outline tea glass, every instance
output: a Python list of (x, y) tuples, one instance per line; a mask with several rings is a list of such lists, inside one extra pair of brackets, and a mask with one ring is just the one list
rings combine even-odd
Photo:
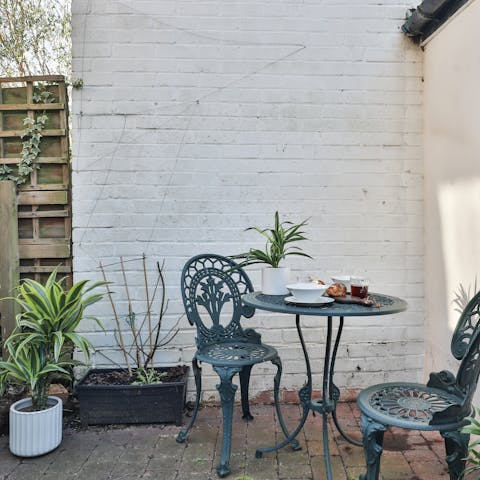
[(351, 279), (350, 283), (351, 289), (351, 295), (357, 297), (362, 298), (366, 298), (368, 294), (368, 284), (369, 284), (368, 280), (363, 277), (356, 277), (352, 276)]

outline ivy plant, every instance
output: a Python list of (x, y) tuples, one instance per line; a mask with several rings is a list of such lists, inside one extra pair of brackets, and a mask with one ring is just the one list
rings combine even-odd
[[(12, 181), (18, 186), (26, 183), (31, 173), (40, 167), (35, 162), (41, 151), (40, 146), (42, 138), (42, 133), (49, 118), (45, 111), (33, 119), (29, 117), (24, 118), (23, 123), (25, 128), (21, 137), (23, 140), (22, 145), (21, 158), (16, 170), (5, 164), (0, 165), (0, 180), (8, 180)], [(33, 91), (33, 99), (34, 103), (51, 103), (55, 100), (53, 95), (44, 85), (40, 85)]]

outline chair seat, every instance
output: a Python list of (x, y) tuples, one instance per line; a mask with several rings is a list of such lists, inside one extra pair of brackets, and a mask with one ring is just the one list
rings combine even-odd
[(233, 341), (214, 344), (205, 346), (200, 350), (198, 350), (196, 356), (199, 361), (208, 363), (213, 365), (234, 366), (240, 366), (251, 365), (267, 361), (271, 361), (277, 354), (276, 349), (266, 344), (261, 344), (242, 342), (237, 342)]
[(459, 422), (452, 419), (452, 423), (446, 423), (430, 425), (433, 415), (451, 406), (460, 404), (463, 399), (439, 389), (428, 387), (422, 384), (412, 383), (386, 383), (372, 386), (362, 391), (357, 398), (357, 403), (361, 411), (366, 415), (379, 423), (408, 429), (446, 431), (458, 428)]

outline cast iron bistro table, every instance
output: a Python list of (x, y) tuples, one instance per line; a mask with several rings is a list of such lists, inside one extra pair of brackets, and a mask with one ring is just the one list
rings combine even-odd
[[(274, 446), (256, 450), (257, 459), (261, 457), (263, 453), (277, 450), (289, 444), (295, 449), (301, 449), (296, 437), (303, 427), (310, 410), (321, 413), (323, 421), (323, 444), (327, 479), (332, 480), (331, 466), (329, 453), (327, 419), (330, 412), (336, 427), (341, 435), (352, 444), (362, 447), (362, 442), (355, 440), (346, 434), (339, 424), (336, 413), (336, 406), (340, 396), (340, 392), (333, 380), (336, 357), (340, 341), (345, 317), (384, 315), (398, 313), (407, 309), (407, 303), (403, 300), (396, 297), (379, 294), (371, 294), (370, 297), (376, 302), (377, 306), (368, 306), (353, 304), (329, 303), (322, 306), (301, 306), (285, 303), (284, 298), (287, 296), (265, 295), (260, 292), (247, 293), (242, 297), (243, 303), (257, 309), (295, 315), (297, 332), (300, 340), (305, 360), (307, 380), (306, 384), (299, 389), (299, 397), (302, 409), (302, 416), (299, 424), (291, 434), (282, 442)], [(323, 374), (322, 393), (322, 399), (312, 399), (312, 378), (310, 362), (302, 332), (300, 319), (301, 315), (319, 316), (328, 317)], [(332, 329), (333, 317), (339, 317), (339, 323), (336, 338), (332, 349)], [(283, 431), (288, 432), (280, 414), (279, 418)]]

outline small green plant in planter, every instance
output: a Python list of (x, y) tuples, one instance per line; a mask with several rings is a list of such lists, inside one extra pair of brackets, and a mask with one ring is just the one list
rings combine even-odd
[[(478, 438), (470, 443), (468, 451), (469, 455), (467, 459), (469, 466), (466, 468), (462, 478), (473, 472), (480, 472), (480, 438)], [(480, 422), (472, 417), (465, 418), (471, 423), (462, 429), (462, 432), (480, 437)], [(480, 407), (477, 412), (480, 416)]]
[(159, 372), (152, 368), (140, 368), (135, 371), (135, 376), (136, 374), (137, 380), (133, 382), (132, 381), (132, 385), (145, 385), (162, 384), (162, 378), (167, 377), (167, 372)]
[(263, 228), (255, 226), (247, 228), (246, 231), (253, 230), (259, 233), (266, 239), (265, 250), (256, 249), (252, 248), (247, 252), (233, 256), (230, 258), (243, 260), (238, 265), (243, 268), (248, 265), (259, 264), (265, 264), (267, 267), (262, 270), (262, 292), (266, 294), (279, 295), (289, 293), (285, 286), (288, 282), (290, 272), (288, 267), (281, 267), (280, 264), (287, 256), (301, 256), (311, 258), (311, 256), (303, 252), (301, 248), (293, 244), (307, 239), (304, 235), (303, 227), (307, 225), (307, 219), (298, 224), (294, 224), (289, 221), (280, 222), (279, 214), (276, 210), (274, 218), (274, 224), (273, 228)]
[[(10, 411), (10, 448), (14, 454), (21, 456), (34, 456), (49, 452), (58, 446), (61, 440), (62, 405), (60, 399), (48, 396), (49, 388), (54, 377), (63, 376), (71, 378), (72, 374), (71, 366), (81, 363), (70, 358), (74, 348), (80, 350), (88, 358), (91, 345), (89, 341), (75, 331), (82, 319), (96, 317), (85, 317), (84, 312), (86, 308), (100, 300), (104, 295), (90, 292), (104, 282), (97, 282), (88, 286), (88, 281), (82, 281), (75, 284), (66, 292), (63, 286), (63, 280), (57, 281), (55, 270), (44, 285), (30, 279), (24, 280), (18, 288), (18, 295), (14, 299), (20, 305), (21, 311), (17, 316), (15, 329), (12, 334), (4, 343), (10, 357), (5, 361), (0, 361), (0, 378), (2, 382), (6, 381), (27, 385), (31, 393), (31, 398), (21, 400), (12, 405)], [(50, 416), (52, 422), (50, 431), (45, 431), (43, 418)], [(25, 442), (28, 435), (29, 442)]]

